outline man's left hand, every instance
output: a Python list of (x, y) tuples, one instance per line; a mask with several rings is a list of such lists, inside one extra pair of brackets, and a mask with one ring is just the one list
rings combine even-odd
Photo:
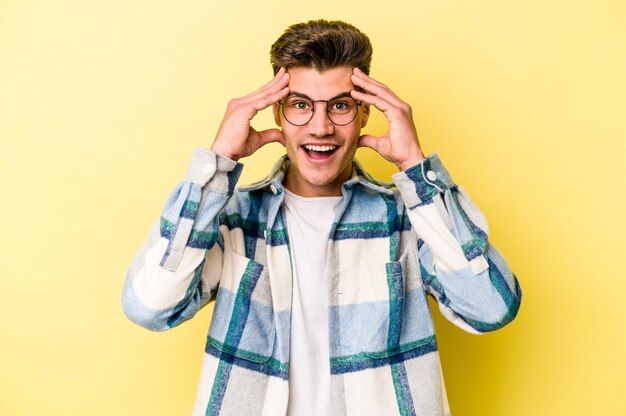
[(389, 130), (383, 135), (378, 137), (366, 134), (359, 136), (359, 147), (369, 147), (378, 153), (387, 160), (395, 164), (402, 171), (415, 165), (423, 160), (424, 156), (419, 143), (410, 105), (404, 102), (385, 85), (370, 77), (355, 67), (351, 78), (354, 85), (362, 88), (365, 93), (352, 89), (351, 94), (354, 99), (374, 106), (384, 113), (389, 123)]

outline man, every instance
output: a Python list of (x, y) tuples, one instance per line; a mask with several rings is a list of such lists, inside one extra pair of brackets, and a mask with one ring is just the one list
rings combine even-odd
[[(456, 186), (435, 153), (425, 158), (419, 145), (410, 107), (385, 85), (368, 76), (372, 50), (368, 37), (349, 24), (319, 20), (291, 26), (270, 49), (275, 77), (259, 90), (230, 102), (211, 149), (196, 149), (184, 181), (177, 186), (165, 206), (161, 217), (128, 271), (123, 297), (124, 310), (132, 321), (154, 330), (167, 330), (190, 318), (213, 298), (216, 302), (207, 341), (194, 414), (255, 415), (449, 415), (427, 296), (433, 295), (445, 316), (463, 329), (477, 333), (498, 329), (515, 318), (522, 295), (517, 281), (504, 259), (487, 240), (485, 219), (460, 187)], [(250, 186), (235, 188), (242, 166), (238, 161), (270, 142), (281, 142), (287, 152), (266, 179)], [(395, 185), (376, 182), (353, 158), (358, 146), (370, 147), (400, 169), (393, 177)], [(381, 137), (360, 134), (374, 106), (385, 114), (390, 130)], [(271, 106), (279, 129), (256, 131), (250, 124), (257, 112)]]

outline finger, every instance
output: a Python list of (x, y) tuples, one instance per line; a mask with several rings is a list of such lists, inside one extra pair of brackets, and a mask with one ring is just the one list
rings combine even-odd
[(262, 110), (270, 106), (279, 101), (287, 96), (289, 92), (289, 88), (286, 86), (280, 90), (268, 95), (263, 95), (259, 97), (255, 101), (251, 103), (252, 107), (257, 111)]
[(375, 79), (362, 71), (357, 67), (355, 69), (354, 67), (353, 75), (367, 82), (369, 82), (379, 87), (386, 89), (391, 93), (395, 95), (391, 89), (385, 84)]
[(356, 67), (351, 79), (355, 85), (357, 85), (367, 91), (380, 95), (384, 97), (389, 101), (394, 103), (400, 107), (404, 103), (389, 87), (382, 83), (370, 77), (361, 71), (359, 70), (357, 73), (358, 68)]
[(363, 93), (356, 90), (350, 91), (351, 95), (355, 100), (360, 101), (373, 105), (385, 114), (392, 110), (396, 109), (396, 107), (386, 100), (380, 96)]
[(257, 132), (260, 138), (260, 146), (263, 146), (269, 143), (276, 142), (280, 142), (284, 147), (285, 141), (282, 131), (278, 129), (274, 128)]
[(257, 92), (268, 88), (275, 84), (280, 82), (284, 77), (287, 73), (285, 68), (284, 67), (280, 67), (280, 68), (271, 80), (254, 92), (253, 94)]
[(258, 112), (267, 108), (287, 96), (289, 92), (289, 88), (285, 86), (284, 88), (270, 95), (260, 96), (255, 102), (243, 102), (240, 100), (235, 100), (228, 104), (233, 107), (227, 108), (227, 115), (229, 114), (233, 115), (238, 113), (238, 117), (245, 117), (250, 122), (255, 117)]
[(379, 86), (385, 86), (384, 84), (370, 76), (357, 67), (355, 67), (353, 71), (353, 75), (354, 75), (365, 80), (368, 80), (373, 83)]
[(364, 134), (359, 137), (358, 145), (356, 146), (361, 147), (365, 147), (370, 148), (374, 150), (376, 150), (376, 146), (377, 142), (380, 138), (372, 135)]
[(282, 67), (274, 78), (269, 82), (260, 88), (253, 92), (245, 96), (240, 99), (244, 102), (248, 102), (255, 101), (259, 96), (274, 92), (283, 88), (288, 84), (290, 76)]
[(370, 80), (356, 76), (357, 75), (352, 75), (352, 81), (354, 85), (360, 87), (364, 90), (368, 92), (382, 97), (386, 100), (399, 107), (401, 107), (405, 103), (387, 87), (383, 84), (375, 83)]
[(260, 88), (259, 92), (267, 91), (270, 90), (274, 90), (278, 88), (282, 85), (286, 85), (289, 81), (290, 75), (284, 68), (281, 68), (274, 78), (261, 88)]
[(253, 103), (260, 101), (264, 101), (268, 97), (272, 96), (276, 94), (280, 94), (284, 89), (286, 89), (289, 81), (287, 77), (284, 82), (274, 85), (270, 88), (265, 89), (254, 94), (241, 99), (241, 104), (247, 105)]

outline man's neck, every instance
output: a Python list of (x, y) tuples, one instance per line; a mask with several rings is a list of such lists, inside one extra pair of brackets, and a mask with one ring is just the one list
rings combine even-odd
[(349, 165), (339, 176), (329, 183), (321, 184), (314, 184), (304, 179), (292, 166), (284, 179), (283, 185), (291, 192), (302, 197), (325, 197), (342, 196), (342, 186), (352, 175), (352, 164)]

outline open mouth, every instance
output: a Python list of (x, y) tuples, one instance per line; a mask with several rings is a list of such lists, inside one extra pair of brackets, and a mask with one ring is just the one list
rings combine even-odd
[(340, 146), (332, 145), (303, 145), (302, 147), (305, 152), (309, 158), (317, 160), (323, 160), (329, 158), (336, 150)]

